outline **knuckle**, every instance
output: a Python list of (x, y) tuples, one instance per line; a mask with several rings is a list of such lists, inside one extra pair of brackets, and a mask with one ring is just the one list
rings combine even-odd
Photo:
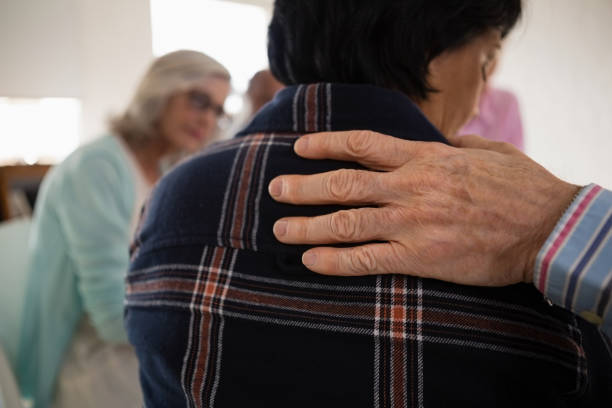
[(357, 157), (361, 157), (366, 156), (371, 149), (372, 143), (372, 132), (364, 130), (356, 131), (347, 138), (346, 146), (349, 154)]
[(288, 238), (302, 242), (310, 239), (312, 234), (311, 230), (312, 228), (310, 220), (296, 220), (296, 221), (289, 223), (287, 229), (287, 236)]
[(377, 268), (377, 261), (371, 251), (366, 247), (357, 247), (349, 252), (348, 263), (350, 269), (354, 272), (360, 274), (371, 274), (376, 272)]
[(278, 187), (277, 193), (282, 199), (293, 203), (300, 199), (300, 179), (299, 179), (292, 175), (286, 175), (278, 179), (282, 187)]
[(362, 177), (359, 171), (343, 169), (334, 172), (329, 175), (327, 185), (327, 192), (332, 199), (339, 201), (346, 201), (354, 193), (362, 181)]
[(330, 218), (330, 224), (329, 226), (333, 237), (341, 241), (350, 241), (356, 238), (358, 230), (354, 212), (349, 210), (344, 210), (332, 214)]
[(395, 189), (395, 191), (402, 192), (404, 196), (409, 195), (411, 201), (424, 199), (434, 190), (439, 186), (440, 177), (437, 173), (437, 169), (425, 165), (423, 165), (418, 167), (415, 172), (406, 177), (391, 180), (392, 185)]
[[(377, 209), (376, 217), (370, 221), (369, 227), (370, 226), (376, 225), (376, 230), (380, 232), (384, 236), (390, 237), (392, 233), (396, 230), (397, 226), (401, 225), (404, 221), (401, 216), (401, 207), (391, 206), (384, 209)], [(361, 227), (365, 228), (365, 224)]]

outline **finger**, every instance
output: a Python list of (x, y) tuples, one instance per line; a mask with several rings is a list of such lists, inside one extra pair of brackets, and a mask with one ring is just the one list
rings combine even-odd
[(357, 162), (371, 169), (390, 171), (402, 165), (412, 158), (421, 154), (424, 142), (409, 141), (366, 130), (355, 130), (353, 131), (329, 132), (316, 133), (303, 136), (295, 143), (294, 149), (297, 154), (305, 158), (316, 159), (331, 159)]
[(369, 244), (347, 248), (319, 247), (311, 249), (305, 252), (302, 257), (302, 261), (305, 266), (314, 272), (326, 275), (349, 276), (354, 276), (397, 273), (407, 274), (411, 274), (410, 265), (403, 264), (400, 269), (397, 259), (394, 246), (390, 243), (383, 243)]
[(393, 221), (393, 211), (387, 208), (361, 208), (357, 209), (344, 210), (321, 216), (313, 217), (295, 217), (278, 220), (275, 224), (273, 230), (276, 237), (279, 241), (289, 244), (302, 244), (317, 245), (337, 243), (345, 243), (363, 242), (377, 240), (392, 240), (398, 224)]
[(474, 134), (465, 135), (456, 137), (451, 140), (454, 146), (464, 148), (470, 148), (487, 149), (490, 145), (491, 141), (484, 138), (480, 136)]
[(292, 175), (280, 176), (272, 180), (269, 185), (269, 193), (277, 201), (294, 204), (333, 204), (348, 205), (371, 204), (375, 198), (378, 203), (385, 201), (389, 193), (380, 187), (382, 173), (363, 170), (341, 169), (329, 172), (311, 175)]
[(453, 143), (456, 147), (465, 148), (479, 149), (490, 150), (502, 153), (509, 153), (520, 152), (514, 146), (508, 143), (489, 140), (479, 136), (475, 135), (466, 135), (453, 139)]

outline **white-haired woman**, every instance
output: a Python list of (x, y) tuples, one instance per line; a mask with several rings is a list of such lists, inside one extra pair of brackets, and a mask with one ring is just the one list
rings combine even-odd
[(17, 371), (22, 395), (33, 401), (35, 407), (141, 406), (136, 357), (127, 343), (123, 323), (124, 278), (128, 265), (128, 248), (140, 208), (152, 186), (159, 178), (168, 159), (201, 149), (214, 133), (230, 88), (230, 74), (219, 62), (199, 52), (183, 50), (167, 54), (155, 60), (145, 75), (125, 112), (112, 121), (110, 134), (76, 150), (64, 162), (53, 169), (43, 182), (35, 210), (30, 244), (31, 256)]

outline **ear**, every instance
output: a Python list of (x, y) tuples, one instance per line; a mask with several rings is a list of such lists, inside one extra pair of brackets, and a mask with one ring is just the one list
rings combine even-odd
[(443, 71), (443, 68), (445, 64), (445, 60), (447, 59), (447, 53), (442, 53), (431, 60), (428, 66), (428, 73), (427, 80), (428, 84), (435, 89), (439, 89), (437, 85), (440, 83), (440, 78)]
[(429, 62), (428, 68), (429, 74), (432, 78), (435, 77), (439, 77), (441, 73), (442, 73), (448, 62), (449, 56), (450, 58), (450, 53), (445, 51), (434, 58)]
[(441, 59), (443, 54), (437, 56), (429, 62), (428, 69), (428, 71), (430, 75), (434, 75), (439, 74), (439, 72), (441, 64)]

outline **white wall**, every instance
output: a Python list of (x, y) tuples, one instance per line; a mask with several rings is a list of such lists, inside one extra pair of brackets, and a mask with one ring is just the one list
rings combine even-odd
[(149, 0), (0, 0), (0, 96), (23, 97), (48, 97), (53, 96), (76, 97), (82, 101), (81, 141), (90, 140), (104, 130), (106, 119), (110, 113), (119, 111), (124, 107), (138, 80), (152, 59)]
[(138, 81), (142, 76), (152, 59), (152, 45), (149, 0), (74, 0), (77, 4), (80, 39), (80, 55), (82, 80), (83, 122), (83, 140), (88, 140), (97, 136), (106, 129), (106, 122), (109, 115), (118, 113), (125, 107), (134, 91)]
[(254, 5), (259, 6), (263, 8), (270, 14), (272, 13), (274, 0), (221, 0), (223, 1), (227, 1), (246, 4)]
[(73, 0), (0, 0), (0, 96), (23, 97), (42, 97), (46, 96), (73, 97), (80, 95), (80, 83), (78, 49), (78, 34), (73, 22), (77, 18)]
[(498, 84), (515, 91), (520, 100), (526, 133), (526, 149), (528, 154), (558, 176), (574, 183), (585, 184), (594, 181), (612, 189), (612, 0), (526, 0), (527, 9), (522, 22), (509, 39), (505, 51), (502, 64), (495, 80)]

